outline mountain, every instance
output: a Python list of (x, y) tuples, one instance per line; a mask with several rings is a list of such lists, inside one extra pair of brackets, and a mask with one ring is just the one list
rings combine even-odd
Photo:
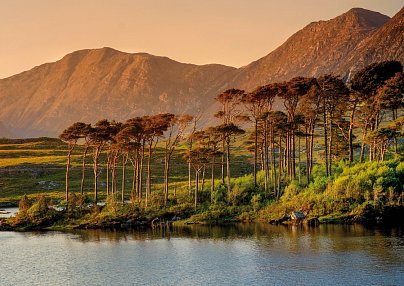
[(317, 76), (334, 72), (339, 70), (339, 66), (347, 60), (355, 48), (365, 39), (373, 35), (381, 26), (387, 22), (390, 18), (379, 13), (358, 8), (354, 8), (343, 14), (331, 20), (315, 22), (311, 23), (304, 28), (293, 35), (283, 44), (275, 50), (266, 56), (240, 69), (238, 73), (230, 84), (247, 90), (251, 90), (258, 86), (266, 84), (270, 82), (287, 80), (297, 76)]
[(349, 76), (364, 67), (372, 63), (388, 60), (397, 60), (404, 64), (404, 8), (402, 8), (394, 17), (379, 29), (378, 29), (368, 37), (361, 41), (352, 52), (346, 61), (340, 64), (337, 70), (341, 75), (348, 72)]
[(219, 65), (205, 65), (201, 66), (180, 63), (164, 57), (158, 57), (143, 53), (137, 54), (128, 54), (108, 48), (91, 50), (82, 50), (67, 55), (59, 61), (39, 66), (31, 70), (0, 81), (0, 100), (3, 107), (0, 111), (0, 119), (7, 123), (10, 129), (25, 136), (36, 135), (50, 135), (54, 136), (60, 132), (68, 125), (76, 121), (92, 122), (105, 117), (110, 119), (123, 120), (134, 116), (168, 111), (178, 113), (188, 112), (195, 113), (196, 109), (211, 104), (212, 99), (218, 90), (222, 89), (225, 75), (236, 71), (235, 68)]
[(225, 89), (233, 87), (240, 88), (250, 91), (258, 86), (273, 82), (287, 80), (296, 76), (316, 76), (331, 73), (347, 78), (357, 70), (373, 62), (385, 60), (397, 60), (404, 62), (403, 40), (404, 34), (403, 9), (391, 19), (379, 13), (359, 8), (355, 8), (331, 20), (311, 23), (293, 35), (282, 45), (266, 56), (240, 69), (216, 64), (202, 66), (180, 63), (165, 57), (159, 57), (143, 53), (130, 54), (107, 48), (77, 51), (67, 55), (57, 62), (45, 64), (8, 78), (0, 80), (0, 120), (6, 129), (19, 137), (34, 136), (56, 136), (67, 126), (77, 120), (92, 123), (101, 118), (123, 120), (134, 116), (162, 112), (186, 113), (194, 114), (199, 110), (204, 111), (205, 119), (218, 109), (213, 98)]

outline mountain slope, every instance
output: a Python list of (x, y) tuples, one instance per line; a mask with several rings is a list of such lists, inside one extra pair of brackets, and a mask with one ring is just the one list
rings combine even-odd
[(16, 133), (50, 135), (55, 135), (68, 125), (75, 121), (93, 122), (98, 119), (105, 117), (123, 120), (132, 116), (169, 111), (179, 113), (187, 112), (195, 113), (196, 109), (209, 103), (217, 90), (222, 88), (223, 75), (233, 72), (237, 69), (220, 65), (208, 65), (200, 66), (189, 64), (184, 64), (162, 57), (158, 57), (146, 54), (128, 54), (108, 48), (77, 51), (54, 63), (45, 64), (23, 73), (0, 81), (0, 101), (4, 107), (0, 111), (0, 120), (8, 123), (9, 129), (16, 129)]
[(0, 138), (10, 138), (14, 137), (14, 134), (7, 129), (5, 125), (1, 122), (0, 123)]
[(340, 74), (344, 74), (349, 73), (350, 76), (360, 69), (372, 63), (389, 60), (397, 60), (404, 64), (404, 8), (402, 8), (394, 17), (371, 35), (360, 42), (348, 58), (347, 60), (340, 64), (337, 70)]
[(257, 86), (266, 84), (270, 82), (287, 80), (293, 77), (300, 76), (316, 76), (335, 72), (341, 63), (346, 61), (350, 54), (360, 42), (371, 35), (380, 27), (388, 21), (389, 17), (376, 12), (369, 11), (364, 9), (355, 8), (333, 19), (326, 21), (313, 22), (293, 35), (281, 46), (266, 56), (242, 68), (230, 84), (250, 91)]

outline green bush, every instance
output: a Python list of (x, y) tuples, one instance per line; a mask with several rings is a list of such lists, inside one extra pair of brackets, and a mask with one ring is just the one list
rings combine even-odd
[(251, 201), (251, 205), (253, 209), (254, 212), (257, 212), (261, 207), (261, 195), (259, 194), (255, 194), (257, 195), (253, 195)]
[(226, 201), (227, 188), (224, 184), (220, 183), (221, 184), (218, 184), (213, 193), (213, 202), (214, 204), (218, 204)]
[(294, 200), (294, 199), (300, 191), (300, 186), (299, 186), (297, 181), (292, 181), (285, 189), (283, 194), (281, 198), (281, 201), (284, 202), (290, 201)]
[(254, 189), (254, 185), (253, 176), (251, 175), (245, 175), (245, 176), (233, 179), (232, 182), (232, 187), (231, 191), (227, 195), (227, 201), (234, 206), (238, 205), (247, 204), (248, 204), (251, 198), (251, 194), (255, 191)]
[(17, 224), (22, 224), (27, 222), (28, 220), (29, 222), (28, 209), (32, 206), (33, 202), (26, 196), (28, 195), (25, 195), (20, 199), (19, 204), (19, 210), (16, 215), (14, 219), (14, 223)]
[(28, 209), (27, 213), (31, 220), (34, 220), (44, 218), (47, 214), (49, 210), (48, 203), (48, 201), (44, 195), (39, 195), (36, 200), (36, 202), (32, 204), (32, 206)]
[(120, 211), (122, 210), (122, 203), (118, 198), (116, 195), (111, 195), (107, 197), (105, 205), (102, 210), (102, 212), (106, 213), (106, 212), (115, 214)]

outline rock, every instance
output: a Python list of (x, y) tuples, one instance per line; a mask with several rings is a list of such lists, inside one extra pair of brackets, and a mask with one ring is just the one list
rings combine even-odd
[(304, 220), (306, 218), (306, 214), (303, 213), (303, 212), (297, 211), (299, 212), (292, 212), (290, 216), (291, 219), (294, 220)]
[(292, 223), (293, 224), (298, 225), (296, 224), (300, 224), (306, 217), (306, 214), (300, 211), (296, 211), (298, 212), (292, 212), (290, 216)]
[(181, 217), (179, 217), (175, 215), (174, 215), (171, 220), (172, 221), (177, 221), (181, 220)]

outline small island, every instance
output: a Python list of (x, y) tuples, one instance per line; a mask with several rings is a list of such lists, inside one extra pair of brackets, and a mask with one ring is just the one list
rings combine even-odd
[[(130, 118), (123, 122), (100, 120), (95, 125), (77, 122), (66, 128), (57, 139), (47, 138), (23, 139), (0, 139), (0, 147), (2, 157), (0, 171), (3, 177), (0, 206), (18, 205), (19, 211), (15, 217), (0, 220), (2, 230), (117, 228), (168, 226), (174, 223), (196, 224), (205, 223), (213, 224), (258, 221), (276, 224), (307, 224), (313, 226), (323, 223), (403, 224), (403, 206), (404, 164), (402, 134), (404, 118), (402, 101), (404, 81), (402, 64), (396, 61), (387, 61), (370, 65), (357, 72), (348, 83), (336, 76), (326, 75), (316, 78), (295, 77), (288, 81), (259, 86), (252, 92), (236, 89), (228, 89), (216, 97), (218, 111), (214, 116), (218, 123), (212, 126), (199, 122), (199, 115), (165, 113)], [(280, 110), (274, 109), (275, 104), (285, 106)]]

